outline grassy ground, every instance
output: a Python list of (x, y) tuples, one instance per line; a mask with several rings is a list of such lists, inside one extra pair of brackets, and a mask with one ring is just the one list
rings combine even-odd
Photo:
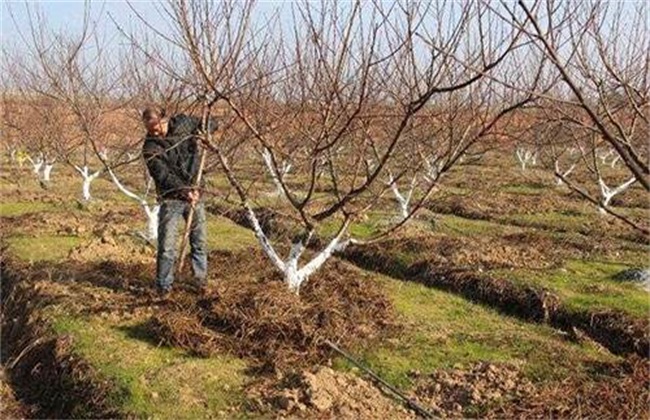
[[(408, 374), (413, 371), (429, 372), (439, 368), (470, 365), (480, 361), (506, 362), (520, 366), (528, 377), (537, 382), (557, 381), (572, 375), (588, 375), (593, 363), (618, 360), (615, 356), (587, 342), (575, 344), (550, 327), (522, 322), (450, 294), (366, 272), (358, 272), (369, 281), (379, 282), (394, 305), (403, 327), (399, 337), (381, 342), (371, 347), (355, 349), (365, 362), (390, 381), (406, 389), (412, 385)], [(207, 359), (192, 357), (182, 351), (159, 346), (148, 337), (144, 326), (147, 314), (85, 314), (58, 308), (50, 311), (55, 331), (74, 336), (75, 350), (105, 377), (118, 385), (114, 394), (115, 403), (134, 416), (157, 418), (237, 417), (251, 414), (238, 411), (245, 397), (244, 386), (252, 379), (246, 372), (247, 362), (224, 352)], [(3, 226), (3, 237), (11, 253), (26, 261), (62, 262), (72, 250), (97, 240), (93, 232), (99, 227), (116, 224), (124, 228), (114, 234), (118, 246), (139, 244), (125, 232), (144, 226), (144, 217), (135, 201), (126, 199), (105, 180), (98, 181), (93, 190), (98, 200), (83, 210), (73, 204), (80, 184), (79, 179), (59, 172), (51, 189), (43, 192), (34, 179), (18, 188), (4, 180), (0, 187), (3, 198), (0, 210), (3, 220), (28, 221), (33, 225)], [(491, 269), (491, 273), (520, 282), (541, 285), (555, 291), (572, 306), (578, 308), (616, 308), (638, 316), (647, 315), (650, 305), (647, 293), (631, 285), (622, 285), (611, 280), (611, 274), (639, 263), (647, 256), (647, 246), (597, 236), (603, 246), (592, 251), (585, 261), (567, 251), (565, 258), (555, 258), (547, 268), (531, 269), (521, 265)], [(559, 210), (535, 214), (502, 212), (487, 220), (474, 220), (451, 214), (434, 214), (434, 222), (418, 221), (406, 234), (421, 235), (438, 240), (476, 240), (508, 242), (511, 236), (534, 232), (550, 239), (563, 235), (589, 235), (604, 225), (597, 212), (584, 211), (563, 213)], [(251, 232), (223, 218), (208, 216), (209, 244), (211, 249), (236, 252), (255, 245), (256, 240)], [(505, 195), (539, 198), (546, 189), (537, 181), (509, 181), (499, 187)], [(355, 227), (354, 233), (362, 237), (372, 235), (390, 210), (384, 209)], [(87, 262), (99, 263), (104, 259), (118, 258), (129, 264), (136, 256), (128, 254), (88, 256)], [(60, 228), (48, 227), (49, 215), (42, 220), (19, 219), (31, 214), (58, 214)], [(451, 184), (450, 190), (464, 192), (473, 185), (471, 179)], [(73, 228), (80, 223), (87, 225), (81, 233), (66, 233), (66, 222)], [(405, 252), (401, 256), (405, 263), (411, 263), (424, 256)], [(149, 261), (153, 273), (153, 251), (137, 257), (139, 261)], [(339, 359), (334, 364), (339, 369), (348, 370), (351, 366)], [(108, 213), (115, 214), (118, 222), (102, 222)], [(327, 234), (334, 228), (326, 225), (323, 230)], [(537, 250), (540, 256), (547, 250)]]
[(237, 416), (231, 410), (242, 401), (242, 386), (245, 380), (244, 370), (246, 366), (244, 361), (225, 354), (203, 359), (189, 356), (183, 351), (159, 346), (149, 338), (142, 319), (125, 320), (100, 317), (79, 318), (62, 315), (54, 320), (55, 331), (61, 334), (69, 334), (74, 337), (75, 351), (97, 369), (98, 373), (117, 385), (112, 395), (114, 406), (139, 418), (171, 418), (186, 419), (211, 417), (216, 418), (232, 418)]
[(549, 287), (556, 291), (569, 306), (576, 309), (617, 309), (631, 314), (641, 318), (647, 317), (650, 310), (650, 298), (647, 292), (640, 290), (636, 285), (613, 280), (612, 276), (621, 271), (631, 267), (626, 264), (609, 262), (574, 260), (567, 260), (561, 268), (541, 271), (534, 271), (522, 269), (502, 271), (495, 270), (495, 274), (523, 283)]
[(398, 338), (361, 351), (365, 362), (393, 382), (406, 388), (410, 386), (409, 374), (415, 371), (430, 372), (438, 368), (467, 367), (478, 361), (505, 362), (519, 365), (533, 381), (557, 380), (570, 375), (585, 375), (589, 365), (598, 361), (614, 361), (616, 357), (590, 344), (577, 344), (569, 341), (557, 331), (545, 326), (527, 323), (501, 314), (489, 308), (471, 303), (462, 298), (414, 283), (406, 283), (382, 276), (375, 276), (376, 281), (382, 282), (405, 325)]

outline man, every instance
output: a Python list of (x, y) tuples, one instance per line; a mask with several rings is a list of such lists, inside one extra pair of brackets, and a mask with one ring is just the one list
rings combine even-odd
[(194, 279), (197, 286), (203, 289), (206, 285), (207, 267), (206, 220), (205, 209), (196, 183), (200, 162), (198, 141), (195, 135), (201, 127), (198, 119), (181, 115), (174, 117), (168, 122), (164, 119), (164, 112), (148, 107), (142, 114), (143, 123), (147, 131), (143, 147), (143, 156), (150, 174), (154, 180), (161, 205), (159, 215), (156, 285), (159, 294), (165, 295), (170, 291), (174, 280), (174, 265), (176, 258), (176, 247), (178, 227), (181, 218), (187, 220), (191, 208), (195, 208), (190, 231), (191, 260)]

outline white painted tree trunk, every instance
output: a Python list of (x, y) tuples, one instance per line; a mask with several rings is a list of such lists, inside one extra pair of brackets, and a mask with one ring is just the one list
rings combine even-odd
[(263, 231), (255, 214), (250, 205), (244, 203), (247, 217), (264, 252), (278, 270), (283, 273), (285, 283), (291, 292), (298, 294), (302, 285), (315, 272), (332, 256), (335, 251), (341, 250), (343, 245), (342, 240), (349, 226), (349, 220), (344, 223), (335, 237), (331, 240), (329, 244), (307, 263), (300, 268), (299, 265), (299, 260), (305, 249), (305, 246), (313, 232), (310, 233), (305, 240), (299, 241), (293, 243), (288, 257), (285, 261), (279, 256)]
[(36, 161), (38, 162), (33, 163), (33, 171), (37, 176), (38, 177), (40, 176), (40, 172), (42, 165), (43, 167), (43, 161), (41, 160)]
[(600, 187), (601, 195), (601, 205), (599, 209), (601, 214), (607, 214), (605, 208), (607, 208), (613, 197), (629, 188), (636, 180), (635, 176), (631, 178), (627, 181), (615, 188), (611, 188), (605, 184), (604, 180), (599, 176), (598, 182)]
[(400, 192), (396, 181), (391, 173), (389, 171), (389, 185), (397, 202), (400, 213), (402, 220), (408, 218), (410, 213), (409, 209), (412, 196), (416, 183), (416, 177), (414, 176), (411, 181), (410, 189), (405, 196)]
[(286, 162), (283, 163), (281, 168), (278, 171), (273, 164), (271, 153), (268, 148), (264, 148), (262, 152), (262, 156), (268, 171), (276, 188), (275, 194), (280, 196), (284, 194), (283, 188), (281, 182), (291, 169), (292, 165)]
[(601, 152), (597, 154), (603, 164), (606, 164), (608, 159), (614, 152), (614, 150), (610, 149), (605, 152)]
[(80, 173), (83, 179), (82, 188), (82, 196), (85, 201), (90, 201), (92, 198), (90, 190), (91, 184), (101, 173), (101, 170), (91, 173), (86, 165), (82, 169), (81, 167), (74, 165), (75, 169)]
[(516, 151), (516, 155), (521, 167), (522, 171), (525, 171), (528, 163), (535, 166), (537, 157), (535, 153), (529, 150), (517, 149)]
[(160, 207), (159, 203), (150, 205), (147, 201), (144, 196), (140, 196), (127, 189), (119, 180), (112, 170), (109, 167), (108, 172), (114, 183), (122, 193), (138, 202), (142, 207), (147, 218), (147, 230), (143, 235), (146, 240), (154, 242), (158, 236), (159, 213)]
[(437, 181), (441, 177), (441, 172), (444, 166), (444, 162), (439, 159), (433, 159), (433, 163), (430, 159), (424, 159), (425, 166), (426, 170), (426, 174), (425, 177), (427, 181), (432, 183)]
[(54, 163), (47, 163), (44, 168), (43, 173), (43, 181), (49, 183), (51, 180), (51, 173), (53, 169)]
[[(555, 161), (555, 168), (557, 173), (561, 173), (563, 177), (566, 177), (572, 173), (576, 166), (576, 164), (573, 164), (568, 170), (563, 172), (560, 170), (558, 161)], [(557, 180), (557, 185), (560, 186), (564, 185), (564, 182), (560, 176), (556, 176)]]
[(40, 173), (42, 166), (43, 168), (44, 161), (42, 156), (41, 156), (35, 161), (29, 156), (27, 156), (27, 160), (32, 164), (33, 168), (33, 172), (40, 181)]
[(159, 219), (159, 215), (160, 205), (155, 203), (152, 207), (147, 204), (143, 204), (143, 208), (146, 214), (147, 218), (147, 232), (145, 235), (146, 239), (153, 242), (157, 240), (158, 235)]

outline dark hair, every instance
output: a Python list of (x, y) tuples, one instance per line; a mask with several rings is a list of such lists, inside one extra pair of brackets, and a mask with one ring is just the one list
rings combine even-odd
[(160, 118), (164, 118), (165, 116), (165, 110), (161, 108), (157, 107), (149, 107), (145, 108), (142, 114), (142, 120), (145, 121), (150, 119), (154, 116), (156, 116)]

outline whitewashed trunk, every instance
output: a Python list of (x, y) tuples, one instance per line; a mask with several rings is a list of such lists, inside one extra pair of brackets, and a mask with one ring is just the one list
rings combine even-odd
[(557, 173), (561, 173), (562, 177), (561, 177), (556, 175), (557, 181), (557, 185), (560, 186), (564, 185), (564, 180), (563, 182), (562, 178), (563, 176), (565, 178), (572, 173), (576, 166), (576, 164), (573, 164), (569, 169), (562, 173), (559, 167), (559, 164), (556, 160), (555, 164), (555, 168)]
[(262, 153), (262, 156), (268, 171), (276, 188), (275, 195), (282, 196), (284, 192), (281, 181), (288, 174), (291, 169), (291, 165), (285, 162), (282, 166), (281, 171), (276, 169), (273, 164), (271, 153), (268, 149), (265, 148)]
[(394, 195), (397, 202), (398, 206), (402, 219), (406, 219), (409, 214), (409, 198), (403, 196), (399, 191), (395, 183), (390, 185)]
[(101, 171), (99, 171), (92, 173), (91, 174), (87, 166), (85, 166), (82, 168), (75, 166), (75, 168), (81, 175), (83, 179), (82, 188), (82, 197), (84, 201), (90, 201), (92, 198), (90, 190), (91, 183), (100, 175)]
[(43, 181), (47, 182), (49, 183), (51, 179), (51, 173), (53, 169), (54, 164), (46, 164), (43, 171)]
[(604, 180), (600, 177), (598, 180), (601, 192), (601, 204), (598, 211), (602, 214), (607, 214), (606, 208), (609, 207), (609, 202), (610, 204), (612, 198), (618, 194), (626, 190), (633, 184), (636, 182), (636, 178), (632, 177), (627, 181), (615, 188), (611, 188), (605, 184)]
[(519, 149), (520, 150), (516, 150), (516, 156), (520, 163), (522, 171), (526, 171), (526, 167), (529, 162), (533, 165), (537, 164), (536, 163), (536, 154), (533, 154), (533, 152)]
[(150, 241), (156, 241), (158, 236), (159, 216), (160, 205), (156, 204), (157, 205), (150, 206), (146, 204), (143, 204), (143, 208), (146, 214), (147, 218), (147, 230), (146, 239)]
[(341, 242), (342, 238), (346, 232), (350, 221), (346, 221), (337, 234), (324, 249), (301, 268), (299, 268), (299, 260), (312, 233), (308, 234), (306, 240), (293, 243), (287, 260), (283, 261), (279, 256), (263, 231), (253, 210), (248, 204), (244, 204), (248, 220), (251, 224), (262, 249), (267, 256), (278, 270), (283, 274), (285, 283), (290, 291), (298, 295), (301, 285), (329, 259), (335, 251), (342, 249)]
[(417, 179), (415, 176), (412, 178), (410, 188), (405, 197), (398, 189), (397, 183), (391, 173), (389, 173), (389, 184), (398, 205), (402, 220), (408, 218), (410, 212), (409, 210), (411, 198), (414, 190)]
[(82, 196), (85, 201), (89, 201), (92, 197), (91, 198), (90, 188), (92, 180), (90, 177), (84, 177), (82, 187)]
[[(150, 205), (146, 199), (146, 193), (144, 196), (140, 196), (127, 189), (119, 180), (112, 170), (108, 167), (108, 172), (117, 188), (127, 196), (139, 202), (143, 209), (147, 218), (147, 228), (143, 235), (146, 240), (154, 242), (158, 238), (159, 215), (160, 205), (156, 204)], [(149, 183), (148, 181), (147, 192), (149, 187)]]
[(42, 160), (36, 161), (38, 162), (33, 163), (33, 171), (39, 178), (40, 171), (43, 165), (43, 161)]

